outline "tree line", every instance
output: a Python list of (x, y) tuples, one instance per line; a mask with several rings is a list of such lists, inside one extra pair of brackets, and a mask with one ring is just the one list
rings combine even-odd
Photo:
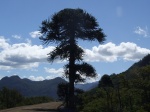
[(42, 98), (42, 96), (38, 97), (25, 97), (16, 90), (14, 89), (9, 89), (5, 87), (3, 87), (0, 91), (0, 109), (5, 109), (14, 107), (19, 106), (30, 105), (42, 103), (53, 101), (52, 98), (47, 97), (43, 96)]

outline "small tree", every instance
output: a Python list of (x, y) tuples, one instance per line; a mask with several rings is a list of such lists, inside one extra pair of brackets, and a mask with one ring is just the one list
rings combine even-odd
[(61, 100), (65, 101), (65, 102), (68, 107), (68, 92), (69, 86), (68, 88), (68, 83), (60, 83), (59, 85), (58, 83), (57, 90), (57, 94), (59, 98), (59, 100)]
[(111, 93), (113, 93), (112, 90), (113, 84), (111, 79), (109, 75), (105, 74), (105, 76), (104, 74), (99, 82), (99, 87), (103, 88), (106, 93), (107, 99), (108, 112), (111, 111), (113, 112), (112, 107), (112, 102)]
[(40, 39), (44, 42), (44, 44), (52, 43), (56, 43), (58, 45), (57, 46), (53, 51), (49, 53), (48, 61), (53, 62), (55, 59), (68, 60), (68, 64), (64, 67), (65, 69), (65, 74), (66, 76), (69, 80), (69, 108), (75, 108), (74, 88), (74, 83), (77, 82), (81, 81), (85, 81), (85, 77), (94, 77), (97, 75), (94, 68), (90, 65), (84, 62), (83, 61), (83, 54), (84, 52), (82, 48), (77, 45), (79, 39), (92, 41), (96, 40), (101, 43), (105, 40), (105, 36), (98, 24), (93, 16), (81, 9), (64, 9), (59, 12), (54, 14), (51, 19), (48, 19), (42, 22), (41, 31), (43, 35)]
[[(68, 93), (69, 87), (68, 83), (60, 83), (59, 85), (58, 83), (57, 90), (57, 94), (59, 98), (59, 100), (65, 101), (65, 102), (68, 107), (69, 102), (67, 101), (69, 101), (68, 96), (69, 98)], [(79, 100), (78, 95), (82, 94), (83, 93), (85, 92), (81, 89), (75, 88), (74, 93), (75, 93), (76, 101), (77, 102), (79, 102), (80, 98)], [(80, 101), (80, 103), (81, 103), (81, 102)]]

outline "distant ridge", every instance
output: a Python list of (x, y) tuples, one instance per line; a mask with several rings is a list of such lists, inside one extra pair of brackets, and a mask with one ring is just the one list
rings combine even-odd
[[(17, 76), (6, 77), (8, 76), (2, 78), (0, 81), (0, 89), (3, 89), (1, 88), (6, 87), (10, 89), (15, 89), (19, 91), (20, 93), (26, 97), (42, 96), (46, 96), (50, 97), (54, 99), (57, 99), (58, 98), (57, 93), (57, 85), (60, 83), (64, 83), (68, 82), (63, 79), (59, 77), (54, 78), (54, 79), (39, 81), (32, 81), (26, 78), (22, 79), (19, 76), (15, 75)], [(93, 88), (97, 87), (98, 83), (99, 82), (92, 82), (94, 83), (80, 84), (75, 84), (75, 87), (81, 89), (85, 91), (87, 91)]]
[(135, 77), (137, 77), (137, 73), (139, 69), (146, 66), (150, 66), (150, 54), (147, 55), (139, 61), (135, 63), (128, 69), (124, 72), (123, 72), (127, 79), (137, 78)]
[(75, 87), (81, 89), (85, 91), (88, 91), (98, 86), (98, 81), (95, 82), (83, 84), (76, 84)]
[(147, 55), (142, 59), (136, 63), (132, 65), (129, 69), (131, 69), (137, 67), (141, 67), (145, 66), (150, 65), (150, 54)]
[(14, 89), (18, 90), (21, 94), (27, 97), (36, 96), (47, 96), (51, 97), (55, 99), (57, 98), (57, 93), (56, 95), (57, 89), (57, 85), (62, 82), (66, 82), (65, 80), (59, 77), (55, 78), (55, 79), (40, 81), (32, 81), (28, 79), (22, 79), (18, 76), (14, 76), (8, 77), (7, 76), (3, 78), (0, 81), (0, 89), (2, 89), (4, 87), (11, 88), (9, 89)]

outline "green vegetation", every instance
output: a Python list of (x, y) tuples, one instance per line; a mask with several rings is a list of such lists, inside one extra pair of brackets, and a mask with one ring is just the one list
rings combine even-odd
[(4, 87), (0, 92), (0, 109), (9, 108), (13, 107), (18, 105), (18, 103), (23, 101), (23, 97), (20, 93), (15, 90), (10, 90)]
[(80, 96), (81, 100), (82, 98), (82, 104), (78, 105), (78, 109), (82, 112), (149, 112), (150, 108), (150, 55), (145, 56), (142, 60), (135, 64), (125, 72), (119, 74), (105, 75), (100, 79), (98, 87), (93, 89), (92, 90), (81, 95)]
[(13, 90), (4, 87), (1, 91), (0, 89), (0, 109), (3, 109), (10, 108), (18, 106), (31, 105), (35, 104), (44, 103), (52, 101), (52, 99), (48, 97), (23, 97), (17, 90), (11, 89)]
[[(57, 89), (57, 94), (59, 98), (59, 100), (63, 101), (64, 103), (64, 105), (69, 105), (66, 103), (69, 103), (68, 91), (69, 87), (68, 83), (59, 83)], [(80, 102), (81, 104), (80, 100), (81, 101), (79, 97), (77, 97), (81, 94), (85, 92), (81, 89), (75, 88), (74, 92), (75, 96), (75, 100), (76, 98), (75, 102), (79, 104)]]

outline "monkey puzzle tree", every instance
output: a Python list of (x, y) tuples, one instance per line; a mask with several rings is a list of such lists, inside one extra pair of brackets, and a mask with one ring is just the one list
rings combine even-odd
[(61, 10), (57, 13), (54, 14), (51, 19), (48, 19), (42, 22), (42, 25), (40, 30), (43, 36), (39, 38), (44, 42), (44, 44), (54, 43), (58, 45), (57, 46), (53, 51), (48, 54), (48, 61), (52, 62), (57, 59), (63, 60), (67, 60), (68, 64), (64, 66), (65, 74), (66, 76), (69, 80), (69, 105), (70, 109), (75, 107), (74, 94), (74, 83), (77, 82), (83, 82), (85, 79), (85, 77), (95, 77), (96, 75), (95, 69), (90, 65), (84, 62), (83, 61), (83, 54), (84, 52), (82, 48), (77, 45), (79, 39), (93, 41), (97, 40), (98, 42), (102, 43), (105, 39), (105, 34), (103, 33), (96, 20), (93, 16), (89, 14), (85, 11), (81, 9), (67, 9), (69, 8)]

